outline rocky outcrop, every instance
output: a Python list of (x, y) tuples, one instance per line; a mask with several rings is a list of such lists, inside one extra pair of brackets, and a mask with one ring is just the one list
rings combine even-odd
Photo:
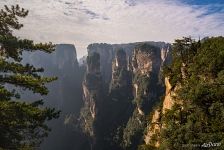
[(152, 144), (156, 147), (159, 147), (159, 142), (158, 140), (154, 141), (153, 136), (161, 131), (161, 126), (159, 120), (161, 116), (160, 111), (159, 109), (156, 109), (153, 114), (152, 119), (150, 124), (151, 125), (147, 127), (147, 132), (144, 138), (145, 143), (148, 145)]
[(113, 46), (108, 44), (103, 44), (103, 43), (101, 44), (91, 44), (87, 47), (88, 53), (88, 54), (97, 53), (99, 54), (101, 59), (100, 58), (101, 68), (100, 66), (102, 76), (103, 76), (105, 82), (108, 83), (110, 82), (111, 78), (111, 72), (112, 72), (111, 68), (112, 64), (112, 59), (113, 61), (114, 55)]
[(138, 93), (138, 86), (135, 82), (135, 84), (133, 84), (133, 93), (134, 97), (137, 97)]
[(46, 76), (55, 76), (59, 79), (55, 81), (48, 85), (49, 90), (49, 94), (46, 96), (46, 100), (45, 104), (49, 106), (54, 107), (68, 113), (76, 111), (79, 112), (80, 107), (82, 103), (81, 102), (83, 101), (80, 101), (82, 93), (81, 90), (81, 82), (83, 74), (79, 67), (77, 60), (76, 49), (74, 45), (70, 44), (60, 44), (56, 45), (56, 50), (51, 53), (46, 53), (41, 51), (29, 52), (24, 52), (22, 58), (23, 56), (23, 63), (29, 63), (37, 67), (40, 67), (44, 69), (43, 75)]
[[(134, 86), (135, 92), (135, 96), (137, 103), (137, 105), (139, 112), (143, 112), (147, 113), (142, 109), (144, 109), (142, 104), (151, 103), (151, 105), (158, 95), (159, 91), (158, 93), (160, 87), (156, 87), (159, 80), (160, 67), (161, 67), (160, 49), (157, 47), (150, 45), (144, 43), (135, 48), (132, 59), (132, 68), (134, 76), (133, 84)], [(148, 101), (148, 102), (145, 103), (144, 101)], [(143, 105), (145, 106), (144, 107), (149, 107), (147, 106)], [(157, 89), (157, 92), (156, 90), (152, 89)], [(144, 97), (144, 100), (143, 99), (142, 97)], [(137, 102), (139, 101), (141, 101), (142, 102)]]
[(95, 136), (93, 124), (97, 115), (98, 115), (99, 111), (100, 107), (101, 109), (102, 101), (102, 78), (100, 70), (100, 57), (98, 53), (91, 53), (87, 58), (87, 69), (82, 86), (83, 86), (83, 95), (84, 105), (83, 110), (85, 114), (84, 113), (81, 117), (84, 121), (84, 130), (91, 136)]
[(139, 142), (147, 125), (147, 118), (146, 116), (150, 113), (155, 102), (157, 101), (164, 91), (163, 86), (159, 81), (160, 70), (162, 65), (161, 52), (161, 48), (145, 43), (140, 44), (134, 49), (131, 64), (132, 64), (131, 68), (133, 72), (133, 79), (132, 83), (133, 87), (133, 91), (135, 106), (133, 113), (128, 122), (124, 131), (124, 144), (127, 149), (138, 149), (134, 146)]
[[(133, 55), (134, 50), (136, 46), (143, 44), (148, 44), (157, 47), (162, 51), (163, 49), (164, 54), (163, 58), (165, 63), (166, 62), (167, 62), (168, 59), (167, 59), (170, 53), (170, 44), (163, 42), (157, 42), (150, 41), (146, 42), (141, 42), (122, 44), (109, 44), (103, 43), (99, 44), (99, 43), (90, 44), (87, 49), (88, 49), (88, 53), (91, 53), (96, 52), (100, 54), (101, 60), (101, 71), (103, 78), (106, 83), (110, 83), (111, 80), (112, 70), (111, 66), (116, 54), (116, 50), (118, 49), (122, 49), (126, 52), (127, 58), (131, 58)], [(82, 63), (86, 64), (84, 63), (82, 59)], [(130, 67), (129, 71), (131, 69)], [(128, 63), (129, 64), (132, 62)]]
[(161, 61), (158, 56), (159, 50), (158, 48), (150, 46), (151, 45), (143, 44), (135, 49), (134, 52), (132, 60), (133, 66), (133, 73), (136, 74), (144, 75), (149, 76), (152, 71), (157, 69), (160, 65)]
[(84, 105), (81, 110), (80, 115), (79, 123), (82, 130), (88, 138), (91, 149), (99, 149), (98, 145), (102, 145), (100, 144), (103, 139), (103, 133), (104, 127), (106, 127), (103, 122), (105, 119), (104, 120), (104, 115), (106, 114), (105, 110), (106, 106), (105, 105), (107, 100), (104, 96), (103, 82), (101, 72), (100, 65), (100, 56), (99, 54), (94, 52), (95, 53), (89, 53), (87, 57), (87, 67), (85, 76), (82, 84), (83, 90), (83, 97)]
[(162, 128), (166, 128), (166, 126), (165, 124), (161, 122), (161, 116), (165, 114), (167, 110), (169, 110), (173, 107), (175, 103), (181, 104), (181, 101), (179, 101), (176, 99), (173, 98), (176, 96), (176, 91), (179, 87), (179, 85), (177, 85), (174, 89), (172, 86), (169, 81), (169, 79), (170, 78), (166, 77), (164, 83), (165, 81), (165, 84), (166, 90), (164, 99), (161, 107), (156, 108), (152, 114), (152, 118), (148, 127), (147, 128), (147, 132), (144, 138), (144, 140), (147, 145), (151, 145), (155, 147), (159, 147), (160, 143), (159, 139), (156, 139), (152, 136), (158, 135), (155, 137), (159, 137), (159, 133), (160, 134)]
[(112, 63), (112, 78), (110, 87), (110, 91), (114, 89), (114, 88), (119, 89), (117, 88), (126, 87), (127, 89), (128, 85), (130, 89), (131, 84), (131, 73), (132, 72), (128, 71), (127, 61), (127, 57), (125, 51), (123, 49), (119, 49), (118, 51), (117, 49), (116, 55), (113, 62)]
[[(86, 62), (87, 66), (87, 70), (83, 85), (84, 99), (85, 103), (83, 111), (81, 113), (83, 117), (81, 117), (84, 123), (83, 126), (85, 130), (92, 138), (93, 149), (122, 149), (121, 145), (126, 149), (133, 148), (131, 149), (136, 149), (143, 135), (143, 132), (147, 125), (146, 117), (152, 109), (153, 105), (159, 98), (164, 91), (163, 86), (160, 81), (160, 72), (162, 64), (167, 60), (169, 44), (161, 42), (151, 42), (154, 44), (144, 43), (138, 43), (114, 45), (104, 44), (92, 44), (88, 46), (88, 51), (89, 55)], [(102, 89), (109, 92), (105, 97), (103, 99), (99, 92), (99, 91), (104, 91)], [(96, 58), (92, 57), (97, 53), (99, 54)], [(164, 53), (161, 57), (161, 49), (162, 49)], [(98, 57), (101, 57), (100, 62)], [(103, 87), (110, 87), (108, 89)], [(106, 86), (105, 86), (104, 81), (106, 82)]]
[(74, 45), (70, 44), (57, 44), (55, 50), (51, 53), (46, 53), (41, 51), (37, 51), (31, 52), (24, 51), (22, 56), (23, 60), (22, 61), (24, 64), (29, 63), (39, 68), (40, 67), (44, 69), (43, 76), (55, 76), (59, 78), (55, 81), (47, 85), (49, 91), (48, 95), (43, 97), (36, 94), (31, 93), (28, 91), (23, 92), (22, 99), (27, 100), (33, 99), (34, 100), (43, 99), (46, 106), (54, 108), (61, 110), (61, 114), (59, 119), (49, 122), (49, 126), (50, 126), (52, 130), (49, 135), (44, 141), (41, 146), (41, 149), (52, 149), (56, 150), (67, 149), (73, 149), (74, 145), (78, 149), (84, 149), (83, 146), (85, 147), (85, 140), (80, 132), (76, 132), (74, 129), (74, 124), (72, 120), (76, 120), (79, 114), (81, 107), (83, 103), (82, 98), (82, 82), (84, 71), (79, 66), (77, 60), (76, 49)]
[(169, 79), (167, 76), (165, 79), (165, 85), (166, 89), (165, 96), (163, 103), (162, 111), (163, 115), (167, 109), (168, 110), (171, 109), (174, 104), (174, 101), (172, 97), (173, 96), (175, 95), (175, 92), (171, 90), (172, 87), (169, 81)]

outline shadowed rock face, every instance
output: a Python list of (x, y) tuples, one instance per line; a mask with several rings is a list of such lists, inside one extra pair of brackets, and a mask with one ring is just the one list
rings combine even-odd
[(49, 93), (45, 99), (46, 99), (45, 104), (49, 106), (54, 107), (58, 109), (63, 110), (63, 112), (70, 112), (79, 111), (81, 99), (81, 84), (82, 76), (78, 65), (76, 53), (76, 49), (75, 49), (74, 45), (64, 44), (60, 44), (56, 46), (56, 50), (50, 54), (39, 51), (35, 52), (27, 52), (23, 53), (23, 63), (29, 63), (37, 67), (39, 67), (44, 68), (44, 72), (42, 74), (45, 76), (55, 76), (59, 79), (55, 81), (49, 84), (48, 83)]
[(100, 70), (100, 57), (98, 53), (91, 53), (87, 58), (87, 71), (85, 77), (84, 76), (83, 87), (84, 96), (83, 98), (86, 106), (89, 107), (90, 112), (93, 119), (94, 119), (97, 114), (98, 104), (100, 104), (100, 100), (102, 99), (102, 80)]
[[(133, 75), (132, 85), (133, 89), (133, 93), (135, 105), (134, 110), (128, 121), (123, 135), (124, 139), (123, 139), (126, 149), (137, 149), (136, 145), (140, 144), (140, 140), (147, 125), (147, 116), (152, 110), (153, 105), (159, 100), (159, 97), (164, 93), (163, 83), (160, 82), (160, 74), (161, 68), (168, 56), (164, 54), (165, 44), (163, 49), (160, 47), (156, 46), (146, 43), (142, 43), (137, 45), (133, 51), (131, 62), (131, 68)], [(164, 53), (161, 55), (161, 51)]]
[(158, 72), (160, 68), (161, 63), (160, 54), (161, 53), (159, 48), (157, 47), (152, 46), (147, 44), (143, 44), (135, 48), (132, 60), (133, 66), (133, 73), (140, 73), (142, 75), (146, 75), (146, 76), (150, 75), (151, 72)]
[[(149, 41), (151, 42), (140, 42), (124, 44), (109, 44), (103, 43), (99, 44), (99, 43), (90, 44), (87, 49), (88, 49), (88, 53), (96, 52), (100, 54), (101, 61), (100, 59), (101, 65), (101, 71), (103, 79), (106, 83), (110, 83), (111, 80), (112, 70), (111, 66), (116, 54), (116, 50), (118, 49), (122, 49), (126, 52), (127, 58), (131, 58), (134, 52), (134, 50), (137, 45), (145, 43), (145, 44), (149, 44), (153, 46), (158, 47), (162, 52), (162, 56), (161, 56), (164, 60), (164, 62), (167, 62), (167, 59), (166, 59), (169, 54), (170, 47), (171, 45), (167, 43), (163, 42), (153, 42)], [(83, 61), (82, 62), (83, 64)], [(85, 65), (85, 62), (84, 63)]]
[(174, 87), (173, 88), (169, 80), (169, 77), (165, 77), (164, 81), (166, 90), (165, 91), (165, 96), (163, 100), (162, 106), (154, 111), (152, 113), (153, 117), (152, 115), (151, 123), (152, 124), (148, 125), (146, 134), (144, 138), (145, 143), (148, 145), (149, 145), (153, 143), (155, 144), (151, 146), (159, 147), (161, 142), (159, 139), (156, 139), (152, 137), (156, 134), (161, 134), (161, 130), (167, 127), (161, 120), (162, 116), (163, 117), (167, 110), (169, 110), (176, 104), (178, 104), (183, 105), (183, 101), (180, 99), (175, 99), (177, 92), (178, 89), (182, 87), (180, 86), (182, 85), (178, 84)]
[(100, 55), (100, 59), (101, 67), (100, 66), (102, 76), (103, 76), (105, 82), (109, 83), (111, 79), (111, 71), (112, 61), (114, 54), (113, 47), (111, 45), (107, 44), (91, 44), (87, 47), (88, 53), (89, 54), (91, 54), (95, 52), (99, 54)]
[[(88, 54), (87, 61), (83, 63), (87, 66), (87, 71), (83, 82), (84, 100), (85, 104), (81, 113), (81, 119), (83, 123), (84, 131), (90, 135), (90, 143), (93, 147), (93, 149), (106, 149), (110, 148), (115, 149), (122, 149), (119, 142), (123, 141), (127, 149), (132, 148), (137, 150), (137, 145), (143, 134), (143, 132), (146, 127), (146, 117), (151, 110), (153, 105), (164, 90), (161, 82), (160, 84), (160, 74), (161, 68), (167, 61), (170, 52), (169, 49), (170, 45), (163, 42), (145, 42), (141, 43), (119, 44), (110, 45), (112, 44), (92, 44), (88, 46)], [(118, 130), (121, 135), (117, 143), (113, 141), (107, 141), (113, 139)], [(124, 128), (120, 129), (121, 126), (127, 126)], [(106, 94), (104, 98), (102, 93)]]
[(45, 76), (55, 76), (59, 79), (47, 85), (50, 93), (46, 96), (42, 97), (38, 95), (34, 95), (28, 91), (23, 93), (22, 98), (28, 101), (33, 100), (37, 100), (43, 98), (45, 103), (45, 106), (54, 107), (57, 109), (62, 111), (60, 118), (56, 120), (49, 122), (49, 126), (53, 129), (52, 130), (49, 135), (42, 144), (41, 149), (52, 149), (56, 150), (67, 149), (72, 149), (77, 150), (82, 149), (83, 145), (85, 145), (85, 140), (82, 139), (82, 134), (73, 130), (74, 123), (78, 115), (83, 102), (82, 99), (82, 91), (81, 84), (84, 70), (80, 68), (77, 61), (76, 50), (74, 45), (66, 44), (60, 44), (56, 46), (56, 50), (50, 54), (39, 51), (33, 52), (23, 52), (23, 63), (29, 63), (35, 66), (44, 68), (44, 72), (42, 74)]
[(115, 61), (116, 67), (120, 68), (124, 68), (127, 69), (127, 59), (126, 52), (124, 50), (120, 49), (118, 50), (117, 50), (115, 58)]
[(82, 83), (83, 93), (83, 97), (84, 105), (81, 110), (79, 122), (81, 126), (82, 130), (88, 137), (90, 146), (95, 148), (95, 145), (101, 137), (99, 134), (99, 129), (101, 129), (99, 126), (103, 123), (101, 122), (102, 118), (101, 117), (104, 112), (102, 110), (104, 107), (104, 93), (102, 81), (102, 78), (100, 70), (100, 56), (98, 53), (94, 52), (95, 53), (90, 53), (87, 57), (87, 70)]
[(126, 52), (122, 49), (118, 49), (120, 50), (117, 50), (116, 55), (112, 63), (112, 72), (111, 87), (109, 88), (117, 88), (121, 87), (128, 86), (128, 84), (130, 84), (129, 87), (131, 84), (131, 80), (130, 75), (131, 77), (131, 73), (132, 72), (128, 71), (127, 60)]
[(97, 53), (91, 53), (87, 58), (87, 74), (99, 74), (100, 72), (100, 55)]
[[(160, 55), (161, 55), (161, 52), (159, 48), (145, 43), (138, 46), (134, 49), (134, 51), (132, 59), (132, 67), (133, 73), (135, 77), (133, 83), (134, 93), (136, 100), (140, 99), (142, 102), (143, 103), (147, 102), (153, 104), (154, 102), (160, 94), (160, 92), (162, 89), (162, 85), (158, 85), (159, 81), (160, 70), (162, 62)], [(137, 105), (139, 113), (142, 114), (147, 113), (143, 110), (142, 106), (143, 106), (147, 108), (149, 106), (141, 105), (141, 106)], [(142, 96), (146, 99), (142, 101)]]

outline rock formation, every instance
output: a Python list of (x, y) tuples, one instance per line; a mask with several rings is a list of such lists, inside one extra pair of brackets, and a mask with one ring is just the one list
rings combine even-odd
[(162, 115), (164, 115), (165, 114), (167, 110), (169, 110), (173, 107), (175, 103), (181, 104), (182, 102), (175, 99), (174, 98), (176, 94), (176, 92), (179, 87), (179, 85), (177, 85), (174, 89), (172, 86), (169, 81), (169, 79), (170, 78), (166, 77), (164, 83), (165, 81), (166, 93), (165, 91), (165, 96), (163, 100), (162, 105), (161, 107), (156, 108), (152, 114), (152, 118), (150, 122), (150, 123), (147, 128), (147, 132), (144, 138), (144, 140), (147, 145), (151, 145), (155, 147), (159, 147), (160, 143), (159, 139), (156, 139), (152, 137), (156, 134), (159, 135), (161, 131), (162, 128), (166, 128), (166, 126), (165, 124), (161, 122)]
[(114, 61), (112, 63), (112, 75), (110, 90), (112, 90), (111, 88), (118, 88), (125, 87), (129, 86), (130, 89), (131, 81), (131, 72), (128, 71), (127, 61), (127, 57), (125, 51), (121, 49), (119, 49), (116, 53), (116, 55)]
[[(132, 72), (128, 70), (128, 64), (126, 52), (122, 49), (118, 49), (116, 52), (114, 60), (112, 64), (112, 78), (110, 86), (109, 95), (108, 100), (109, 98), (108, 104), (107, 121), (109, 122), (107, 126), (108, 128), (106, 134), (110, 135), (109, 138), (112, 139), (117, 136), (123, 134), (123, 129), (120, 127), (125, 126), (127, 122), (133, 111), (133, 106), (132, 102), (133, 98), (132, 91)], [(112, 143), (110, 147), (111, 148), (119, 150), (121, 145), (122, 137), (120, 137), (115, 140), (117, 141), (110, 142), (112, 141), (107, 141), (105, 142)]]
[(150, 41), (145, 43), (137, 43), (116, 45), (102, 44), (92, 44), (88, 46), (88, 51), (89, 55), (86, 62), (87, 70), (83, 83), (84, 100), (85, 104), (81, 112), (81, 119), (83, 123), (84, 131), (90, 136), (92, 148), (97, 150), (104, 149), (115, 149), (119, 150), (132, 148), (134, 150), (139, 143), (143, 135), (143, 132), (147, 126), (147, 116), (151, 111), (153, 106), (162, 94), (164, 91), (163, 85), (160, 81), (160, 74), (162, 65), (166, 62), (170, 52), (169, 49), (169, 44), (161, 42), (153, 42), (149, 45)]
[(165, 85), (166, 89), (165, 96), (162, 106), (162, 108), (158, 108), (154, 110), (150, 124), (147, 128), (147, 132), (144, 139), (145, 143), (148, 145), (152, 144), (153, 146), (158, 147), (159, 147), (159, 142), (158, 138), (155, 142), (155, 138), (154, 140), (153, 137), (155, 134), (159, 134), (161, 130), (162, 126), (161, 122), (160, 121), (161, 115), (164, 114), (167, 109), (171, 109), (174, 103), (172, 96), (174, 94), (173, 91), (171, 91), (172, 86), (171, 85), (168, 78), (165, 78)]
[(100, 58), (99, 54), (95, 53), (91, 54), (87, 57), (87, 70), (86, 74), (84, 78), (83, 85), (83, 89), (84, 97), (83, 97), (85, 105), (88, 106), (92, 117), (94, 119), (97, 113), (98, 104), (99, 104), (102, 102), (100, 101), (102, 97), (101, 95), (102, 89), (102, 80), (100, 70)]
[[(137, 104), (140, 104), (140, 105), (137, 105), (139, 112), (144, 112), (143, 108), (142, 107), (138, 100), (142, 101), (144, 103), (142, 100), (142, 97), (145, 97), (145, 101), (149, 101), (154, 102), (157, 97), (159, 92), (158, 91), (157, 83), (158, 83), (160, 68), (161, 64), (160, 53), (160, 49), (157, 47), (152, 46), (147, 44), (143, 44), (139, 46), (134, 50), (134, 51), (132, 59), (133, 72), (134, 76), (135, 76), (133, 81), (134, 89), (137, 102)], [(147, 106), (143, 105), (145, 106), (143, 107), (149, 107)]]
[(108, 84), (110, 83), (111, 77), (111, 71), (112, 61), (114, 57), (114, 53), (112, 45), (106, 44), (91, 44), (87, 47), (88, 53), (89, 54), (91, 54), (95, 52), (99, 54), (101, 59), (100, 60), (101, 66), (100, 70), (101, 68), (101, 73), (103, 77), (105, 82)]
[(97, 149), (97, 144), (99, 144), (102, 137), (101, 132), (101, 126), (103, 126), (102, 122), (100, 121), (104, 120), (102, 118), (104, 112), (102, 111), (104, 108), (104, 92), (103, 88), (102, 79), (100, 68), (100, 56), (99, 54), (94, 52), (95, 53), (90, 53), (87, 57), (87, 68), (82, 85), (83, 89), (83, 97), (84, 105), (81, 111), (80, 116), (80, 123), (81, 127), (84, 132), (89, 138), (89, 143), (91, 147), (91, 149)]
[(163, 85), (159, 81), (160, 70), (162, 62), (161, 56), (161, 52), (159, 47), (153, 46), (146, 43), (142, 44), (139, 44), (134, 50), (132, 58), (132, 64), (133, 78), (132, 83), (133, 87), (133, 91), (135, 106), (134, 111), (127, 124), (125, 129), (123, 138), (125, 147), (127, 148), (138, 149), (135, 147), (136, 143), (139, 143), (142, 136), (143, 136), (143, 132), (147, 125), (146, 117), (151, 111), (154, 104), (159, 98), (163, 92)]
[[(49, 126), (51, 127), (52, 131), (42, 144), (40, 149), (52, 149), (56, 150), (67, 149), (74, 149), (74, 146), (79, 149), (85, 145), (85, 141), (83, 138), (81, 133), (74, 131), (74, 122), (78, 116), (80, 109), (82, 105), (82, 92), (81, 85), (83, 77), (84, 70), (79, 67), (77, 60), (76, 50), (74, 45), (70, 44), (57, 44), (55, 50), (51, 53), (45, 53), (40, 51), (30, 52), (24, 52), (22, 61), (24, 64), (29, 63), (36, 67), (40, 67), (44, 69), (43, 76), (55, 76), (59, 79), (47, 85), (49, 90), (49, 94), (45, 97), (45, 104), (49, 107), (53, 107), (57, 109), (62, 111), (59, 119), (49, 122)], [(42, 99), (42, 97), (38, 95), (34, 95), (28, 91), (27, 91), (22, 94), (22, 99), (33, 99), (35, 100)]]
[[(109, 44), (103, 43), (99, 44), (99, 43), (90, 44), (87, 49), (88, 49), (88, 53), (91, 53), (96, 52), (100, 54), (101, 60), (101, 70), (103, 78), (104, 81), (108, 84), (109, 84), (111, 80), (112, 70), (111, 66), (116, 54), (116, 50), (118, 49), (122, 49), (126, 52), (127, 58), (131, 58), (133, 54), (134, 50), (137, 45), (144, 44), (144, 43), (147, 44), (157, 47), (163, 51), (164, 56), (160, 56), (164, 58), (164, 62), (166, 62), (171, 59), (166, 59), (169, 57), (170, 53), (170, 44), (163, 42), (154, 42), (151, 41), (147, 42), (141, 42), (122, 44)], [(85, 62), (84, 63), (85, 65)]]

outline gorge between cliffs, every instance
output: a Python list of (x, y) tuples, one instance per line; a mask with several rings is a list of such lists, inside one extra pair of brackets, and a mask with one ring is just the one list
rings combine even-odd
[[(62, 112), (59, 118), (48, 123), (52, 130), (48, 137), (41, 143), (41, 149), (50, 149), (59, 150), (63, 149), (74, 150), (136, 150), (167, 149), (167, 147), (179, 149), (188, 142), (178, 141), (175, 145), (176, 135), (189, 136), (183, 132), (194, 128), (203, 130), (203, 123), (196, 127), (200, 123), (188, 123), (193, 120), (190, 115), (199, 113), (196, 107), (198, 105), (209, 111), (220, 108), (211, 105), (209, 101), (205, 104), (210, 108), (204, 108), (206, 106), (188, 102), (190, 94), (186, 96), (186, 93), (199, 91), (202, 89), (191, 89), (196, 81), (204, 82), (208, 76), (198, 75), (194, 75), (200, 71), (194, 63), (206, 65), (212, 65), (206, 61), (202, 63), (199, 57), (207, 57), (217, 59), (213, 56), (214, 54), (203, 56), (203, 50), (212, 45), (220, 50), (218, 42), (223, 41), (222, 37), (204, 39), (201, 41), (194, 41), (189, 38), (185, 38), (173, 44), (162, 42), (143, 42), (124, 44), (112, 44), (100, 43), (90, 44), (87, 49), (89, 54), (77, 61), (75, 46), (67, 44), (60, 44), (56, 46), (56, 50), (51, 54), (39, 52), (27, 52), (23, 53), (23, 63), (30, 63), (37, 67), (42, 67), (47, 70), (42, 74), (46, 76), (57, 76), (58, 80), (48, 85), (49, 90), (49, 94), (45, 97), (47, 106), (56, 108)], [(195, 141), (192, 143), (200, 143), (199, 147), (206, 146), (205, 140), (209, 144), (209, 139), (204, 138), (200, 141), (192, 135), (188, 135)], [(218, 75), (209, 79), (222, 83), (222, 73), (217, 73)], [(27, 99), (34, 98), (42, 98), (37, 95), (33, 95), (25, 92), (22, 96)], [(185, 50), (179, 51), (178, 46), (186, 45)], [(222, 95), (222, 89), (220, 88), (216, 91)], [(221, 141), (221, 137), (216, 137), (217, 141)], [(216, 68), (222, 70), (224, 66)], [(221, 61), (214, 64), (215, 67)], [(184, 137), (187, 141), (190, 137)], [(224, 55), (218, 56), (217, 52), (218, 58)], [(171, 139), (173, 135), (175, 138)]]
[(107, 0), (0, 0), (0, 139), (0, 150), (205, 150), (224, 150), (224, 0)]
[[(162, 42), (138, 42), (140, 43), (120, 44), (90, 44), (88, 47), (88, 56), (77, 61), (75, 48), (73, 45), (63, 44), (58, 44), (53, 54), (35, 53), (31, 55), (28, 53), (23, 53), (24, 63), (28, 62), (47, 69), (44, 75), (58, 76), (58, 80), (48, 86), (50, 91), (48, 96), (46, 97), (48, 106), (57, 108), (62, 111), (62, 115), (58, 120), (52, 121), (48, 124), (52, 127), (52, 132), (42, 145), (42, 149), (67, 149), (88, 150), (92, 149), (97, 150), (101, 150), (137, 149), (138, 145), (144, 142), (145, 131), (147, 128), (149, 115), (153, 108), (165, 91), (164, 80), (161, 73), (163, 65), (171, 63), (171, 44)], [(31, 95), (24, 94), (24, 97), (28, 97)]]

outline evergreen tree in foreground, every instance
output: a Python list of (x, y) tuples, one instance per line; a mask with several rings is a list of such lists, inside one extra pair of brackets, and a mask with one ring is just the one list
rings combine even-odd
[[(224, 37), (213, 37), (197, 41), (190, 38), (186, 38), (175, 40), (173, 46), (172, 63), (163, 69), (164, 76), (168, 77), (176, 95), (172, 97), (176, 104), (172, 108), (161, 115), (158, 121), (159, 125), (162, 127), (161, 130), (154, 134), (152, 141), (149, 145), (140, 145), (138, 150), (190, 150), (213, 149), (219, 150), (224, 149), (224, 71)], [(160, 143), (158, 148), (155, 146), (154, 141), (158, 141)], [(156, 108), (162, 109), (162, 105)]]
[(11, 6), (10, 8), (6, 6), (0, 10), (0, 148), (7, 149), (32, 149), (39, 146), (43, 138), (47, 136), (50, 129), (46, 124), (46, 121), (59, 117), (59, 112), (54, 109), (43, 107), (43, 100), (37, 100), (32, 103), (21, 102), (20, 95), (16, 90), (9, 90), (5, 85), (10, 85), (21, 88), (24, 90), (29, 90), (33, 92), (41, 95), (45, 95), (48, 93), (48, 89), (46, 88), (45, 84), (57, 79), (55, 77), (49, 78), (40, 76), (40, 72), (45, 71), (41, 68), (36, 68), (29, 64), (23, 65), (21, 62), (22, 58), (21, 57), (23, 51), (32, 51), (41, 50), (48, 53), (52, 52), (55, 46), (50, 43), (46, 44), (34, 44), (33, 41), (25, 39), (20, 39), (13, 35), (13, 30), (18, 30), (22, 28), (23, 24), (19, 23), (18, 18), (24, 18), (28, 15), (28, 11), (23, 9), (17, 5), (15, 6)]
[(171, 82), (174, 87), (177, 82), (181, 85), (177, 92), (176, 99), (182, 100), (182, 104), (177, 104), (162, 117), (163, 122), (167, 128), (163, 128), (160, 137), (161, 142), (160, 149), (202, 149), (206, 148), (217, 149), (224, 149), (224, 72), (224, 37), (211, 37), (200, 42), (193, 41), (188, 38), (181, 40), (177, 40), (174, 46), (173, 62), (165, 75), (170, 77)]

